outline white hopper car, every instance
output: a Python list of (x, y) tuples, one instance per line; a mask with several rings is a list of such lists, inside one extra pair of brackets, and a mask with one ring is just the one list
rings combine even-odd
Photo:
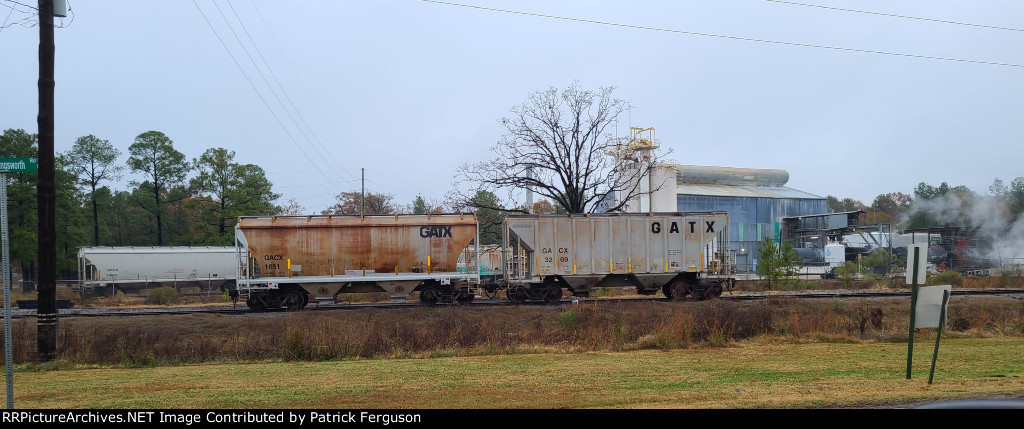
[(117, 291), (129, 293), (162, 286), (181, 287), (197, 287), (204, 290), (217, 290), (234, 289), (237, 265), (237, 255), (233, 246), (131, 246), (127, 247), (83, 247), (79, 249), (79, 284), (84, 292), (104, 295)]

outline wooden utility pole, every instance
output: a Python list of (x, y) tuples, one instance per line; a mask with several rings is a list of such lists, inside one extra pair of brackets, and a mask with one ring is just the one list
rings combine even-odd
[(37, 279), (38, 301), (37, 320), (38, 324), (37, 343), (39, 360), (50, 361), (56, 357), (57, 345), (56, 272), (55, 191), (54, 132), (54, 61), (55, 55), (54, 32), (54, 0), (38, 0), (40, 38), (39, 51), (39, 71), (38, 90), (39, 94), (38, 131), (38, 144), (39, 148), (37, 196), (38, 216), (38, 267), (39, 271)]

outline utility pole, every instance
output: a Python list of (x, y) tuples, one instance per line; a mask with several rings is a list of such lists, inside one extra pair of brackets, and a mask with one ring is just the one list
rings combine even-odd
[(51, 361), (56, 357), (57, 345), (56, 273), (55, 191), (54, 128), (54, 62), (55, 55), (54, 32), (54, 0), (38, 0), (40, 38), (39, 51), (39, 78), (38, 82), (39, 110), (37, 119), (38, 129), (38, 173), (37, 196), (38, 234), (38, 266), (39, 271), (37, 279), (38, 300), (37, 319), (37, 336), (38, 356), (41, 361)]
[(361, 215), (365, 215), (365, 168), (361, 168)]
[(526, 172), (527, 184), (528, 182), (527, 189), (526, 202), (527, 206), (526, 209), (528, 213), (533, 213), (533, 187), (532, 183), (533, 177), (533, 164), (527, 167)]

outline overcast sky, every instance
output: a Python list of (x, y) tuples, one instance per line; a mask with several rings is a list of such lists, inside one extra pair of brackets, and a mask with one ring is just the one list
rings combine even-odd
[[(157, 1), (69, 0), (71, 11), (56, 30), (55, 150), (68, 151), (77, 137), (91, 134), (110, 141), (126, 157), (136, 135), (150, 130), (163, 131), (190, 160), (214, 146), (236, 151), (236, 161), (261, 165), (284, 203), (294, 197), (311, 214), (330, 206), (338, 192), (360, 190), (360, 173), (365, 169), (367, 191), (393, 194), (397, 203), (409, 205), (418, 194), (438, 202), (451, 187), (457, 166), (486, 159), (503, 132), (498, 121), (535, 91), (578, 83), (582, 88), (616, 87), (613, 94), (634, 106), (620, 117), (619, 136), (629, 135), (629, 126), (652, 127), (669, 157), (683, 164), (780, 169), (790, 172), (788, 186), (817, 195), (855, 198), (869, 204), (879, 193), (911, 192), (918, 183), (964, 185), (982, 194), (997, 176), (1007, 183), (1024, 173), (1024, 2), (1017, 0), (807, 1), (801, 4), (761, 0), (598, 1), (460, 0), (453, 4), (412, 0), (273, 1), (254, 0), (194, 0)], [(37, 132), (38, 29), (33, 0), (0, 1), (0, 128)], [(142, 177), (128, 173), (114, 189), (127, 189), (126, 181)]]

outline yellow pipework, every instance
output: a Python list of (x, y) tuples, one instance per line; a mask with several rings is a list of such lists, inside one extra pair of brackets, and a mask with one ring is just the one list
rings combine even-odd
[(288, 277), (290, 278), (292, 277), (291, 264), (290, 259), (291, 258), (287, 259), (287, 263)]
[(431, 258), (428, 254), (428, 267), (427, 265), (428, 274), (432, 273), (431, 272)]

